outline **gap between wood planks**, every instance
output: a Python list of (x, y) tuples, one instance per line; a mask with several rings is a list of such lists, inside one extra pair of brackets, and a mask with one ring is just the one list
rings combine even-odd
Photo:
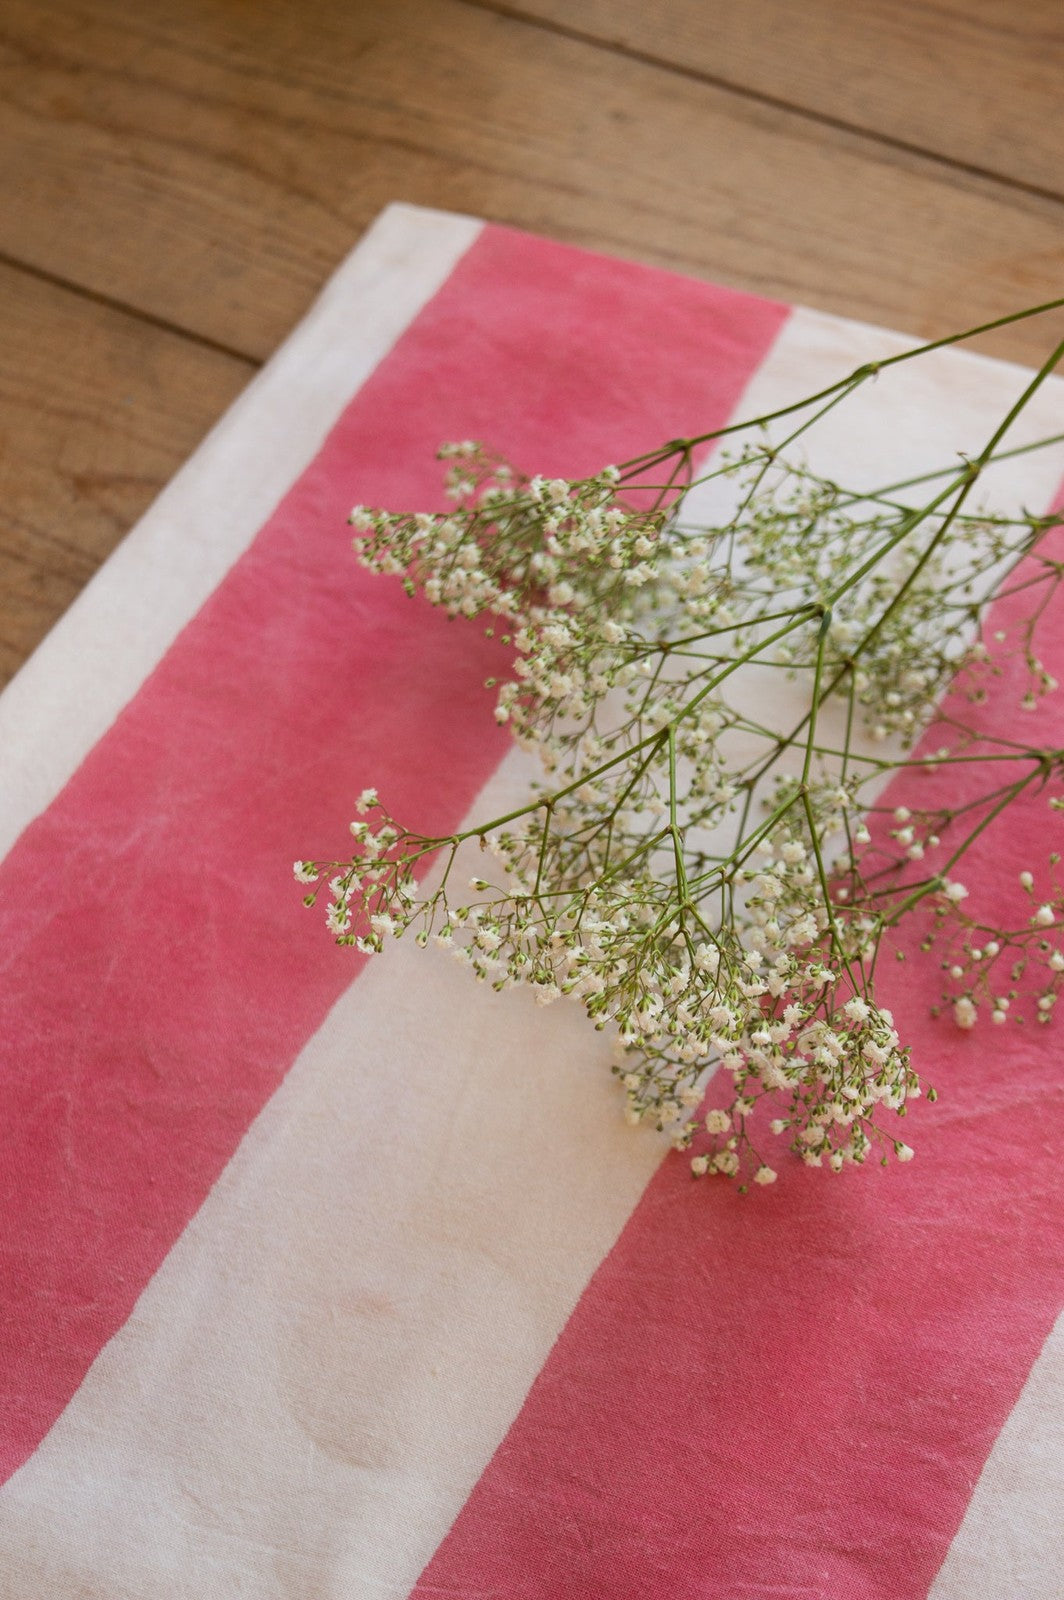
[(258, 370), (265, 364), (265, 359), (221, 342), (197, 330), (182, 326), (168, 319), (32, 263), (28, 263), (0, 249), (0, 265), (52, 287), (78, 296), (89, 303), (129, 317), (167, 334), (185, 339), (202, 348), (246, 364), (252, 372)]
[[(462, 9), (491, 16), (658, 73), (663, 73), (831, 134), (841, 135), (872, 154), (877, 150), (906, 157), (943, 174), (978, 181), (1005, 198), (1020, 194), (1054, 205), (1062, 204), (1062, 195), (1050, 188), (941, 151), (844, 116), (834, 115), (795, 99), (707, 70), (704, 64), (688, 64), (620, 39), (604, 37), (601, 31), (547, 14), (557, 9), (550, 0), (532, 0), (533, 9), (501, 0), (457, 0)], [(19, 256), (7, 250), (0, 258), (12, 267), (167, 332), (186, 337), (203, 347), (259, 368), (269, 352), (251, 347), (245, 339), (229, 342), (183, 318), (166, 315), (119, 293), (111, 294), (74, 273), (69, 275)], [(484, 214), (519, 225), (535, 225), (496, 207), (484, 206)], [(630, 240), (601, 240), (601, 247), (631, 250)], [(560, 166), (552, 187), (564, 189), (564, 171)], [(692, 270), (690, 262), (676, 257), (679, 270)], [(570, 236), (560, 217), (557, 230), (562, 237)], [(714, 276), (714, 263), (706, 263), (703, 271)], [(616, 8), (619, 21), (624, 21), (625, 7)], [(749, 286), (757, 287), (756, 272)], [(768, 285), (765, 292), (782, 292)], [(464, 163), (472, 164), (468, 152)]]
[(959, 174), (991, 181), (1042, 199), (1064, 202), (1064, 193), (1023, 179), (1004, 175), (995, 169), (960, 159), (899, 137), (742, 84), (730, 79), (615, 40), (605, 39), (599, 35), (551, 18), (542, 17), (498, 0), (458, 0), (462, 4), (511, 20), (535, 26), (569, 40), (594, 47), (629, 60), (664, 71), (808, 121), (825, 129), (872, 140), (892, 150), (931, 161)]

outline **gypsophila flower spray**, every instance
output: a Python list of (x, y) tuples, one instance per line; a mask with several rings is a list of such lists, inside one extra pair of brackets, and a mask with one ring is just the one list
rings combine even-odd
[[(1063, 572), (1045, 542), (1058, 517), (988, 515), (975, 504), (980, 473), (1004, 451), (1006, 431), (1062, 355), (1057, 349), (978, 453), (913, 483), (850, 491), (805, 467), (797, 443), (819, 416), (876, 375), (871, 366), (775, 417), (689, 439), (580, 480), (526, 476), (476, 441), (443, 446), (450, 511), (401, 515), (357, 505), (349, 517), (360, 563), (457, 617), (484, 618), (513, 653), (512, 673), (491, 685), (491, 714), (537, 759), (543, 775), (523, 806), (446, 838), (423, 836), (370, 786), (357, 799), (348, 859), (296, 861), (294, 871), (337, 942), (375, 956), (395, 937), (437, 942), (478, 980), (498, 990), (522, 984), (544, 1005), (567, 995), (616, 1040), (616, 1071), (629, 1121), (654, 1123), (679, 1150), (699, 1141), (691, 1171), (772, 1184), (782, 1146), (806, 1164), (834, 1171), (880, 1156), (913, 1157), (896, 1124), (926, 1088), (889, 1011), (876, 1002), (875, 965), (902, 917), (925, 919), (924, 949), (940, 953), (948, 1011), (959, 1029), (1051, 1013), (1064, 980), (1063, 895), (1056, 852), (1020, 878), (1014, 921), (994, 929), (968, 914), (962, 862), (974, 838), (1020, 793), (1042, 791), (1051, 813), (1064, 807), (1064, 752), (1036, 746), (969, 750), (961, 724), (930, 758), (912, 754), (948, 686), (960, 682), (978, 705), (999, 673), (1003, 643), (983, 636), (986, 604), (1022, 563), (1032, 606), (1017, 643), (1027, 669), (1022, 709), (1035, 708), (1057, 687), (1037, 656), (1037, 623)], [(964, 805), (885, 811), (876, 802), (889, 776), (921, 760), (935, 772), (979, 758), (987, 781)], [(686, 521), (691, 490), (715, 479), (730, 485), (730, 513), (713, 527)], [(787, 684), (800, 714), (774, 718), (771, 692), (751, 704), (741, 687), (751, 668)], [(718, 1072), (727, 1086), (726, 1105), (702, 1112), (706, 1083)], [(730, 436), (704, 472), (696, 469), (697, 449)], [(778, 417), (801, 418), (781, 443), (764, 431)], [(424, 868), (435, 858), (443, 867), (426, 889)]]

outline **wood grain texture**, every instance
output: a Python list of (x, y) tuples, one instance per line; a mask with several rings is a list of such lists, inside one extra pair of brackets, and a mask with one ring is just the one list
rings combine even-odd
[[(717, 0), (389, 0), (152, 0), (136, 9), (112, 0), (6, 0), (0, 16), (0, 258), (0, 436), (0, 675), (8, 675), (261, 361), (271, 353), (372, 218), (393, 198), (457, 210), (931, 337), (1057, 294), (1064, 282), (1064, 189), (1055, 112), (1062, 21), (1054, 0), (1009, 7), (978, 0), (959, 10), (906, 0), (747, 0), (732, 8)], [(993, 353), (1037, 363), (1052, 330), (1028, 324), (989, 342)]]
[[(300, 316), (322, 279), (380, 208), (393, 197), (475, 212), (561, 237), (922, 334), (937, 334), (1049, 295), (1064, 276), (1064, 206), (849, 134), (826, 132), (806, 119), (453, 0), (394, 0), (394, 4), (237, 4), (214, 0), (161, 0), (142, 11), (72, 0), (7, 0), (3, 33), (4, 87), (0, 140), (12, 155), (0, 174), (0, 249), (260, 359)], [(1015, 332), (1010, 353), (1032, 360), (1043, 346), (1031, 329)]]
[(966, 0), (952, 4), (921, 0), (803, 0), (799, 5), (763, 0), (672, 0), (660, 6), (633, 0), (475, 0), (494, 9), (549, 22), (572, 33), (633, 52), (852, 127), (1054, 195), (1064, 195), (1064, 139), (1060, 115), (1064, 60), (1064, 9), (1057, 0)]
[(233, 400), (255, 368), (54, 287), (9, 267), (0, 267), (0, 681), (5, 682), (92, 575), (97, 567), (185, 459), (220, 412)]

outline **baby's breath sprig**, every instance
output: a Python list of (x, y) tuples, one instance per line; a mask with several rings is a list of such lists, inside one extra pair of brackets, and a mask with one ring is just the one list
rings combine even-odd
[[(964, 911), (967, 892), (955, 871), (980, 833), (1021, 793), (1040, 790), (1054, 810), (1064, 809), (1064, 753), (977, 735), (939, 705), (946, 686), (979, 704), (1012, 648), (1027, 665), (1026, 706), (1057, 688), (1037, 655), (1037, 626), (1064, 573), (1045, 541), (1060, 518), (974, 510), (973, 490), (1015, 418), (1064, 353), (1056, 350), (979, 454), (917, 481), (852, 492), (815, 474), (795, 453), (795, 442), (822, 412), (900, 356), (860, 371), (804, 404), (813, 414), (778, 445), (754, 422), (749, 439), (696, 477), (694, 449), (719, 435), (675, 441), (646, 457), (577, 480), (525, 476), (476, 441), (442, 446), (450, 512), (398, 514), (356, 505), (351, 515), (357, 559), (455, 616), (484, 617), (515, 654), (511, 676), (494, 683), (494, 714), (544, 771), (524, 805), (447, 838), (422, 836), (391, 816), (374, 788), (359, 797), (351, 858), (294, 863), (309, 906), (325, 895), (328, 928), (338, 943), (375, 955), (391, 937), (433, 940), (494, 989), (526, 984), (540, 1003), (575, 997), (596, 1028), (612, 1030), (629, 1121), (650, 1121), (691, 1156), (691, 1169), (770, 1184), (779, 1139), (807, 1164), (834, 1169), (913, 1154), (894, 1129), (924, 1088), (889, 1011), (875, 1000), (875, 965), (897, 922), (920, 908), (946, 974), (948, 1008), (963, 1029), (985, 1011), (999, 1024), (1026, 1009), (1047, 1021), (1064, 980), (1064, 898), (1053, 853), (1044, 883), (1023, 875), (1024, 911), (1014, 927), (992, 928)], [(977, 763), (987, 782), (953, 809), (884, 812), (875, 804), (889, 775), (906, 767)], [(984, 637), (983, 616), (993, 593), (1029, 592), (1029, 617), (1012, 642)], [(711, 528), (686, 522), (690, 490), (714, 477), (730, 486), (732, 511)], [(913, 745), (934, 718), (948, 741), (927, 759)], [(708, 1081), (718, 1067), (726, 1104), (703, 1110)], [(930, 483), (930, 497), (913, 502), (911, 489)]]

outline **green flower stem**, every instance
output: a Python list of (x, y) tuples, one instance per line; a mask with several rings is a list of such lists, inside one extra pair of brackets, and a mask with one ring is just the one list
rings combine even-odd
[(973, 845), (978, 837), (1023, 793), (1038, 776), (1046, 776), (1041, 764), (1036, 769), (1005, 789), (994, 806), (953, 853), (935, 878), (921, 884), (897, 906), (884, 920), (884, 927), (896, 926), (898, 921), (931, 893), (937, 891), (948, 873)]
[[(451, 836), (424, 841), (424, 848), (418, 854), (426, 854), (447, 844), (458, 845), (469, 840), (485, 837), (510, 823), (546, 807), (554, 805), (586, 784), (593, 783), (646, 747), (660, 743), (664, 730), (645, 736), (588, 772), (552, 793), (548, 800), (539, 798), (489, 821)], [(682, 709), (666, 728), (684, 720), (725, 680), (749, 662), (758, 650), (781, 639), (805, 623), (810, 615), (820, 611), (820, 606), (810, 605), (801, 608), (786, 624), (750, 650), (741, 654), (723, 670), (714, 676)]]
[[(960, 333), (934, 340), (876, 362), (862, 364), (842, 379), (803, 399), (746, 421), (732, 424), (691, 437), (672, 441), (662, 450), (628, 460), (621, 465), (622, 477), (631, 477), (636, 470), (649, 468), (668, 459), (678, 452), (688, 453), (697, 446), (741, 431), (759, 427), (817, 404), (842, 390), (849, 391), (893, 366), (932, 352), (1063, 307), (1064, 296), (971, 328)], [(1014, 418), (1016, 407), (1006, 420), (1006, 426)]]

